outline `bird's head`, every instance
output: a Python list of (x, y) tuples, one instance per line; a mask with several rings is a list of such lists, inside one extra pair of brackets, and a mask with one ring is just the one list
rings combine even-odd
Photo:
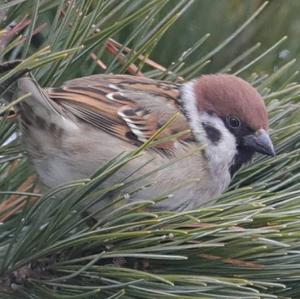
[(256, 89), (247, 82), (237, 76), (225, 74), (217, 74), (215, 75), (205, 75), (197, 79), (191, 81), (184, 84), (182, 90), (182, 94), (183, 106), (195, 138), (200, 142), (208, 145), (207, 151), (209, 158), (217, 163), (224, 161), (228, 163), (232, 174), (244, 163), (250, 160), (255, 152), (273, 156), (275, 155), (274, 147), (268, 133), (268, 116), (266, 107), (261, 96)]

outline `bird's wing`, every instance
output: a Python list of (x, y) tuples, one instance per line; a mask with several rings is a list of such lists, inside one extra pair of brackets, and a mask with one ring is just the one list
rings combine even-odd
[[(160, 150), (171, 151), (174, 149), (176, 140), (183, 142), (194, 142), (193, 136), (189, 131), (189, 127), (186, 119), (179, 109), (178, 103), (179, 93), (178, 85), (168, 82), (151, 80), (147, 78), (124, 75), (95, 75), (69, 81), (59, 88), (51, 88), (47, 90), (49, 97), (57, 103), (62, 106), (63, 110), (74, 115), (81, 120), (88, 123), (94, 127), (104, 131), (125, 141), (132, 144), (139, 145), (148, 140), (177, 113), (177, 117), (158, 137), (162, 140), (153, 147)], [(173, 139), (167, 137), (172, 135), (177, 137)]]

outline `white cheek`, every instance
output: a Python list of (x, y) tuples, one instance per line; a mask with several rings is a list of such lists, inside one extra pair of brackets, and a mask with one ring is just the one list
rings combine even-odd
[[(237, 152), (236, 140), (234, 136), (225, 126), (223, 122), (220, 118), (215, 115), (209, 114), (205, 112), (199, 113), (196, 103), (196, 96), (194, 92), (194, 87), (195, 81), (191, 81), (184, 84), (182, 88), (182, 96), (183, 104), (188, 116), (190, 125), (193, 131), (194, 135), (196, 139), (199, 143), (208, 145), (205, 151), (208, 159), (213, 169), (214, 167), (219, 169), (224, 167), (229, 168), (233, 162), (234, 157)], [(221, 133), (221, 139), (217, 143), (213, 143), (207, 136), (202, 124), (203, 122), (208, 123), (216, 129)]]
[(218, 130), (221, 134), (221, 139), (217, 143), (213, 143), (207, 136), (206, 134), (201, 134), (202, 142), (204, 142), (208, 145), (207, 148), (207, 154), (210, 161), (217, 165), (220, 164), (224, 164), (229, 167), (233, 162), (233, 160), (237, 152), (236, 138), (225, 126), (223, 122), (218, 116), (211, 115), (204, 112), (200, 114), (201, 123), (198, 125), (202, 127), (202, 122), (209, 123), (213, 127)]

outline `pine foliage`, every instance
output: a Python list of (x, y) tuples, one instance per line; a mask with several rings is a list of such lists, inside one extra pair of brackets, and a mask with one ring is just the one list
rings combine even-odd
[[(273, 158), (257, 156), (255, 162), (241, 169), (228, 189), (213, 206), (202, 207), (193, 211), (177, 213), (165, 211), (151, 212), (151, 206), (169, 195), (163, 190), (160, 198), (148, 198), (136, 203), (125, 203), (130, 194), (121, 191), (134, 180), (104, 187), (104, 182), (130, 160), (136, 158), (145, 145), (134, 153), (124, 153), (108, 162), (93, 177), (63, 185), (42, 195), (36, 185), (36, 179), (17, 136), (17, 126), (11, 106), (1, 106), (0, 135), (0, 264), (0, 299), (18, 298), (131, 298), (220, 298), (300, 298), (300, 244), (299, 240), (300, 222), (300, 108), (299, 104), (300, 86), (293, 78), (298, 74), (292, 71), (296, 60), (286, 61), (270, 74), (254, 71), (267, 55), (279, 47), (287, 38), (283, 37), (273, 43), (271, 47), (257, 54), (258, 46), (254, 45), (224, 65), (220, 65), (218, 71), (234, 73), (245, 78), (258, 88), (268, 105), (272, 138), (276, 146), (277, 156)], [(12, 0), (0, 4), (3, 19), (0, 29), (0, 58), (2, 62), (17, 59), (24, 59), (20, 65), (0, 78), (1, 83), (21, 69), (31, 69), (42, 86), (53, 86), (75, 77), (96, 73), (122, 73), (127, 72), (159, 79), (178, 81), (189, 79), (203, 73), (210, 61), (222, 55), (224, 49), (240, 37), (267, 5), (263, 2), (255, 13), (222, 42), (204, 54), (197, 55), (209, 37), (209, 33), (195, 41), (193, 45), (166, 66), (159, 65), (151, 55), (160, 57), (155, 48), (172, 43), (176, 46), (176, 40), (163, 40), (169, 28), (176, 28), (176, 20), (193, 5), (192, 1), (141, 0), (137, 1), (124, 0), (72, 0), (68, 1), (44, 0)], [(87, 213), (88, 207), (108, 196), (114, 199), (110, 206), (103, 206), (96, 211), (100, 220), (94, 222), (93, 214)]]

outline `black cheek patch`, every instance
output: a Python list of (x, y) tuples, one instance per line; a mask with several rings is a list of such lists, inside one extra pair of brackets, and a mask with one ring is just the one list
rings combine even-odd
[(220, 131), (211, 125), (207, 123), (202, 123), (202, 125), (206, 133), (207, 137), (213, 144), (217, 144), (221, 140), (222, 136)]

